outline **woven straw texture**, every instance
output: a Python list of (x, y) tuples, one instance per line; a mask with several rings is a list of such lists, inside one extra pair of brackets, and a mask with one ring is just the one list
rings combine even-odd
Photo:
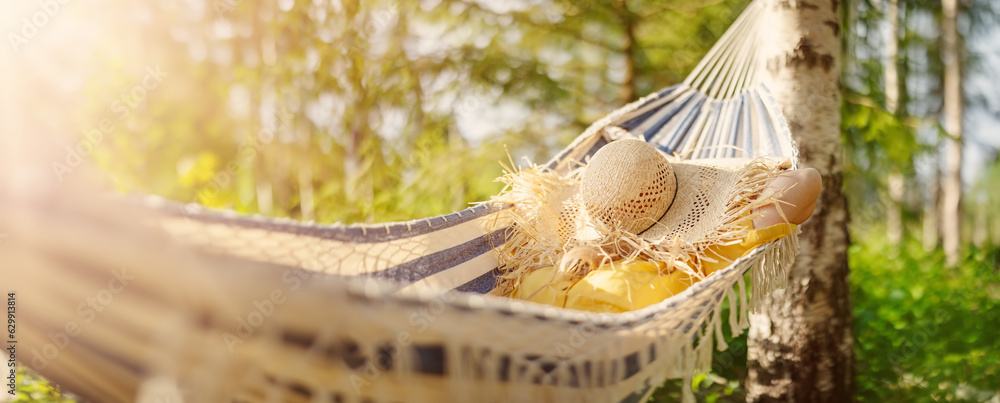
[(666, 213), (674, 199), (677, 186), (673, 170), (665, 157), (653, 147), (644, 141), (628, 139), (613, 142), (599, 150), (592, 158), (582, 176), (580, 187), (580, 201), (588, 219), (610, 228), (620, 228), (631, 233), (638, 233), (650, 227)]
[[(507, 184), (506, 191), (494, 199), (495, 203), (515, 206), (498, 214), (504, 223), (513, 222), (506, 229), (506, 243), (497, 256), (501, 264), (502, 280), (493, 294), (512, 295), (526, 275), (540, 268), (556, 267), (550, 285), (558, 290), (569, 286), (561, 281), (576, 281), (599, 266), (622, 260), (640, 259), (667, 263), (663, 275), (679, 270), (689, 275), (682, 281), (687, 284), (706, 276), (698, 269), (701, 261), (718, 258), (709, 248), (737, 243), (747, 236), (754, 209), (772, 202), (772, 197), (758, 197), (762, 190), (779, 172), (781, 165), (766, 159), (728, 159), (725, 165), (697, 162), (667, 162), (667, 157), (645, 142), (633, 139), (611, 141), (579, 168), (565, 175), (540, 167), (507, 173), (501, 180)], [(650, 281), (664, 281), (651, 276)]]

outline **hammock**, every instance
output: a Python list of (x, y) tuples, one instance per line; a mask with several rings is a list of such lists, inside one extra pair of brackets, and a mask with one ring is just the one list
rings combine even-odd
[[(525, 401), (643, 401), (668, 377), (689, 380), (694, 373), (710, 369), (713, 341), (723, 350), (722, 321), (737, 335), (748, 326), (744, 274), (750, 271), (755, 298), (782, 284), (796, 247), (794, 236), (767, 244), (676, 296), (640, 310), (619, 314), (599, 314), (560, 309), (488, 295), (500, 274), (495, 251), (505, 242), (504, 206), (486, 203), (448, 215), (384, 225), (316, 225), (281, 219), (243, 216), (148, 198), (138, 203), (75, 190), (36, 199), (0, 197), (0, 217), (10, 235), (0, 247), (4, 281), (17, 296), (17, 359), (82, 398), (97, 401), (334, 401), (338, 402)], [(752, 3), (684, 82), (639, 100), (595, 123), (547, 164), (562, 171), (617, 137), (634, 135), (687, 162), (737, 166), (751, 158), (797, 159), (795, 145), (776, 105), (756, 75), (759, 65), (756, 45), (763, 6)], [(730, 302), (729, 318), (721, 318), (724, 299)]]

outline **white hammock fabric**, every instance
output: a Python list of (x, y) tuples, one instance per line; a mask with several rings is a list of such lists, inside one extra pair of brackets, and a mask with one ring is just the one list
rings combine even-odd
[[(0, 196), (0, 217), (10, 235), (0, 250), (3, 280), (18, 296), (18, 359), (72, 392), (93, 401), (295, 401), (378, 402), (497, 401), (643, 401), (667, 378), (685, 378), (710, 368), (713, 340), (723, 346), (722, 321), (737, 335), (748, 326), (744, 274), (750, 271), (755, 297), (781, 286), (797, 245), (794, 235), (766, 245), (679, 294), (655, 305), (622, 314), (599, 314), (574, 311), (486, 295), (495, 286), (498, 273), (496, 250), (504, 243), (507, 223), (497, 222), (505, 206), (485, 204), (443, 216), (383, 225), (330, 226), (213, 211), (151, 199), (136, 203), (79, 192), (53, 194), (44, 203)], [(777, 106), (757, 78), (759, 59), (755, 52), (763, 7), (753, 2), (685, 82), (625, 106), (590, 127), (548, 165), (558, 170), (593, 153), (622, 131), (606, 130), (617, 126), (686, 161), (737, 166), (751, 158), (797, 159), (797, 151)], [(730, 302), (730, 317), (720, 317), (725, 298)]]

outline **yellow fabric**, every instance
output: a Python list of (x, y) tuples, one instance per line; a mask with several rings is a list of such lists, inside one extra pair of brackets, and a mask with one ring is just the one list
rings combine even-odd
[(531, 272), (522, 279), (519, 287), (512, 293), (511, 297), (544, 304), (548, 304), (561, 307), (565, 305), (568, 290), (575, 284), (575, 281), (569, 281), (565, 280), (553, 282), (555, 268), (550, 266)]
[(682, 271), (676, 271), (666, 275), (660, 274), (660, 270), (666, 265), (662, 262), (630, 261), (604, 265), (588, 274), (568, 290), (568, 295), (564, 307), (573, 309), (596, 312), (618, 313), (641, 308), (657, 303), (684, 290), (696, 281)]
[(716, 261), (708, 261), (708, 260), (701, 262), (701, 272), (707, 276), (726, 267), (733, 261), (743, 256), (754, 249), (760, 246), (792, 233), (796, 226), (793, 224), (784, 223), (749, 231), (747, 237), (739, 243), (709, 247), (706, 252), (706, 256)]
[[(644, 308), (683, 291), (699, 280), (680, 270), (675, 270), (668, 274), (662, 274), (667, 265), (662, 262), (634, 260), (630, 261), (618, 261), (603, 265), (576, 281), (552, 281), (555, 275), (553, 267), (542, 268), (525, 275), (518, 289), (514, 291), (511, 297), (555, 306), (593, 312), (616, 313)], [(706, 276), (726, 267), (733, 261), (759, 246), (790, 234), (794, 231), (795, 224), (780, 224), (757, 230), (751, 230), (745, 239), (737, 243), (709, 248), (706, 254), (710, 260), (700, 262), (699, 271)]]

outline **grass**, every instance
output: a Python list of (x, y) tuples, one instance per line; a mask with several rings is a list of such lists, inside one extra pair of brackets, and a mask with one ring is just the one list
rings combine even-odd
[[(849, 248), (856, 359), (856, 388), (859, 402), (1000, 402), (1000, 325), (1000, 248), (970, 248), (966, 253), (962, 264), (955, 268), (945, 268), (943, 252), (939, 249), (928, 252), (923, 250), (918, 239), (909, 238), (896, 246), (889, 245), (879, 230), (855, 236), (855, 243)], [(698, 402), (745, 402), (746, 338), (745, 334), (738, 338), (728, 338), (730, 350), (716, 353), (712, 371), (694, 378), (693, 385)], [(665, 383), (653, 395), (650, 402), (674, 402), (680, 399), (681, 381), (673, 380)]]

